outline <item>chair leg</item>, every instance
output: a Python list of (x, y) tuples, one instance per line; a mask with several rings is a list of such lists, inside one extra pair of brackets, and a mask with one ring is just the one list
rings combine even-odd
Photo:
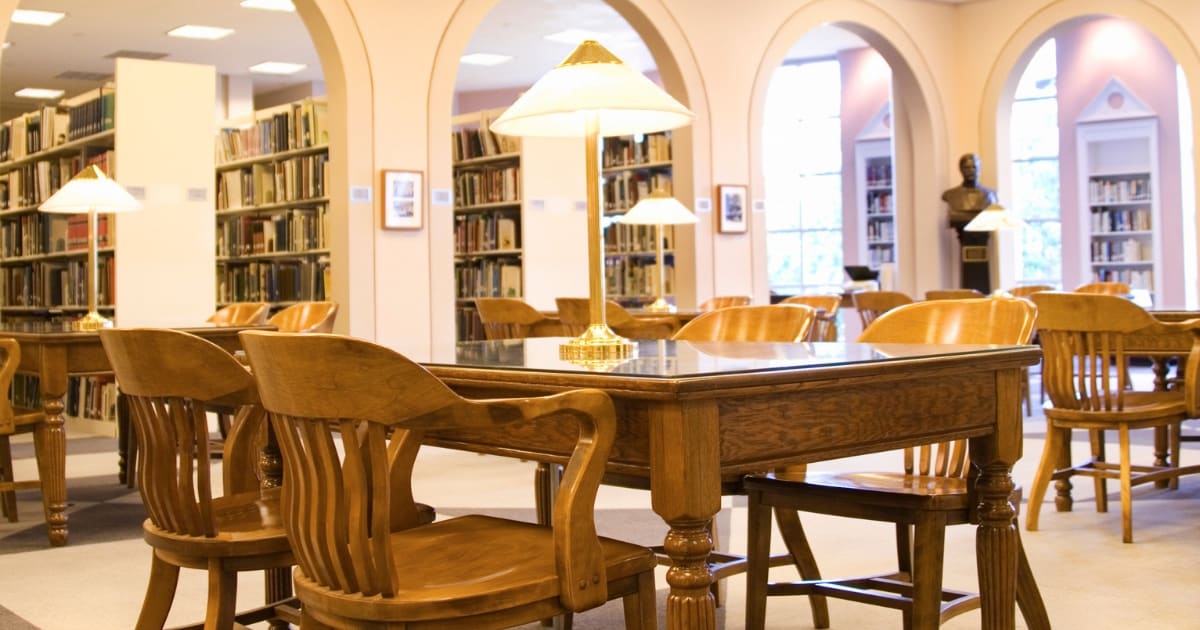
[[(774, 515), (782, 537), (796, 567), (804, 580), (820, 580), (820, 572), (797, 511), (784, 508), (774, 509)], [(814, 628), (828, 628), (830, 623), (827, 600), (825, 595), (808, 595)], [(768, 528), (768, 542), (767, 559), (769, 563), (769, 532)]]
[[(1169, 457), (1167, 461), (1167, 465), (1175, 467), (1182, 466), (1181, 458), (1182, 432), (1182, 421), (1171, 424), (1167, 427), (1168, 437), (1168, 445)], [(1172, 490), (1177, 490), (1179, 486), (1179, 476), (1172, 476), (1168, 482), (1167, 487)]]
[(657, 622), (656, 599), (656, 592), (653, 573), (647, 572), (638, 576), (638, 592), (633, 595), (628, 595), (623, 598), (623, 605), (626, 630), (655, 630)]
[(911, 626), (907, 625), (908, 615), (906, 614), (906, 628), (936, 628), (940, 624), (945, 531), (946, 521), (943, 514), (924, 511), (918, 515), (913, 538), (914, 550), (913, 557)]
[(152, 552), (152, 563), (145, 597), (136, 625), (136, 630), (160, 630), (164, 625), (171, 608), (177, 585), (179, 573), (179, 567), (169, 563), (159, 557), (156, 552)]
[(1051, 422), (1047, 421), (1046, 437), (1040, 462), (1030, 489), (1029, 502), (1026, 514), (1026, 529), (1030, 531), (1036, 531), (1038, 527), (1038, 519), (1041, 506), (1055, 468), (1059, 461), (1059, 455), (1058, 450), (1069, 445), (1061, 444), (1064, 430), (1054, 427)]
[(745, 630), (762, 630), (765, 626), (765, 616), (771, 533), (771, 507), (763, 504), (761, 492), (752, 491), (748, 492), (748, 525), (745, 616)]
[[(1101, 462), (1106, 461), (1105, 448), (1105, 434), (1103, 430), (1089, 430), (1089, 436), (1091, 447), (1092, 459), (1096, 462)], [(1096, 511), (1102, 513), (1107, 512), (1108, 507), (1107, 496), (1107, 479), (1101, 476), (1096, 476), (1094, 480)]]
[(226, 630), (231, 628), (236, 614), (237, 572), (226, 567), (221, 559), (210, 559), (208, 569), (208, 599), (205, 626), (205, 630)]
[(1127, 543), (1133, 543), (1132, 526), (1132, 497), (1130, 441), (1129, 428), (1127, 424), (1121, 423), (1118, 430), (1119, 434), (1120, 460), (1120, 493), (1122, 524), (1122, 542)]
[[(3, 434), (0, 438), (0, 484), (14, 482), (14, 477), (9, 436)], [(9, 522), (17, 522), (18, 516), (16, 505), (16, 495), (13, 489), (0, 491), (0, 515), (4, 516)]]

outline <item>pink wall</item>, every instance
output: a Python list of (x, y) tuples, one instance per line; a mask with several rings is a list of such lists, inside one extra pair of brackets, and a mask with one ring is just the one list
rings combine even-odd
[(842, 90), (841, 104), (843, 205), (843, 256), (847, 264), (866, 264), (867, 260), (860, 260), (861, 241), (865, 238), (862, 223), (864, 218), (859, 216), (855, 155), (855, 143), (858, 136), (890, 98), (891, 82), (890, 71), (882, 72), (888, 65), (873, 48), (859, 48), (840, 51), (837, 56), (841, 68)]
[(1067, 289), (1090, 280), (1083, 267), (1084, 228), (1081, 224), (1084, 214), (1079, 196), (1076, 120), (1112, 78), (1116, 77), (1150, 109), (1157, 113), (1159, 133), (1158, 141), (1160, 225), (1156, 226), (1162, 236), (1162, 250), (1159, 255), (1163, 296), (1156, 296), (1156, 305), (1171, 306), (1184, 304), (1184, 277), (1179, 265), (1170, 261), (1182, 261), (1184, 232), (1181, 211), (1180, 141), (1177, 131), (1179, 122), (1176, 89), (1176, 61), (1156, 37), (1132, 21), (1111, 18), (1066, 23), (1055, 31), (1058, 61), (1058, 96), (1060, 139), (1060, 173), (1063, 226), (1063, 262), (1064, 284)]

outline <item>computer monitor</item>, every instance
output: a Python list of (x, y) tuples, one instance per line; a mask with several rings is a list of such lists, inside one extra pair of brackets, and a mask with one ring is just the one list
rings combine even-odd
[(867, 266), (862, 266), (850, 265), (844, 267), (845, 272), (851, 280), (856, 281), (877, 280), (879, 275), (879, 271), (873, 270)]

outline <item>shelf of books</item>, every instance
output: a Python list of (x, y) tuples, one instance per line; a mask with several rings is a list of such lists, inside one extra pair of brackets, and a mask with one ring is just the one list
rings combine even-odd
[[(114, 175), (114, 89), (107, 85), (35, 110), (0, 124), (0, 311), (5, 322), (71, 319), (87, 310), (86, 270), (88, 241), (87, 215), (43, 214), (37, 208), (84, 167), (94, 163), (110, 175)], [(110, 216), (99, 214), (97, 228), (99, 271), (98, 306), (111, 317), (114, 303), (113, 286), (115, 261)]]
[(487, 127), (504, 110), (490, 110), (454, 117), (455, 129), (451, 132), (454, 192), (454, 242), (457, 336), (460, 340), (485, 338), (473, 300), (479, 297), (523, 297), (522, 197), (521, 152), (519, 139), (492, 133)]
[(862, 243), (866, 246), (864, 263), (874, 269), (878, 269), (881, 264), (896, 262), (896, 240), (894, 194), (892, 180), (891, 139), (877, 139), (856, 142), (856, 175), (860, 215), (864, 231)]
[(1159, 266), (1160, 247), (1157, 152), (1157, 118), (1148, 113), (1137, 99), (1114, 80), (1102, 92), (1077, 125), (1077, 149), (1084, 238), (1085, 274), (1083, 282), (1115, 281), (1127, 283), (1136, 294), (1146, 294), (1151, 301), (1161, 293)]
[(327, 108), (325, 100), (312, 98), (258, 111), (247, 120), (227, 122), (218, 130), (216, 152), (216, 301), (218, 307), (232, 302), (266, 301), (276, 308), (300, 301), (325, 300), (330, 256), (326, 240), (328, 140), (325, 124)]
[[(602, 154), (602, 194), (606, 227), (604, 231), (607, 297), (629, 307), (639, 307), (653, 301), (657, 295), (657, 269), (654, 225), (627, 225), (615, 222), (618, 217), (626, 212), (641, 199), (657, 189), (672, 193), (672, 150), (671, 133), (667, 131), (636, 136), (604, 138)], [(674, 293), (674, 226), (664, 226), (663, 231), (666, 280), (664, 294), (670, 301)]]

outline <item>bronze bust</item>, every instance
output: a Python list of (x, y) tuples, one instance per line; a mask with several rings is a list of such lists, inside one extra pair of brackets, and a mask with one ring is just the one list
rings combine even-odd
[(950, 225), (957, 228), (961, 227), (970, 221), (981, 211), (991, 205), (997, 203), (997, 197), (995, 191), (977, 183), (976, 179), (980, 166), (979, 157), (973, 153), (968, 153), (961, 156), (959, 160), (959, 168), (963, 178), (962, 185), (946, 190), (941, 197), (948, 204), (950, 211)]

